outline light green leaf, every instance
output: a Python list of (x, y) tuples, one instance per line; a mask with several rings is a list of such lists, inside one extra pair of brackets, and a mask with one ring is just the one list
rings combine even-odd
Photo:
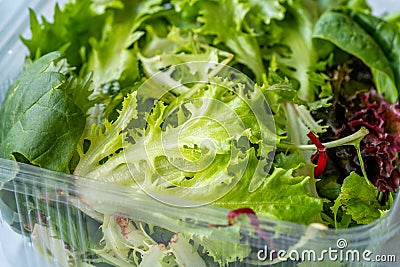
[(311, 196), (307, 188), (310, 177), (297, 176), (293, 176), (293, 169), (286, 170), (281, 168), (275, 168), (271, 175), (266, 176), (261, 187), (249, 195), (244, 189), (249, 181), (249, 177), (244, 176), (237, 185), (225, 196), (214, 203), (215, 205), (231, 209), (247, 207), (251, 208), (260, 216), (271, 217), (304, 224), (312, 222), (315, 217), (319, 214), (322, 209), (322, 199)]
[(277, 0), (273, 0), (262, 2), (261, 2), (257, 0), (249, 0), (250, 10), (251, 8), (250, 12), (255, 13), (256, 17), (261, 20), (266, 24), (268, 24), (274, 19), (278, 20), (282, 20), (284, 18), (285, 14), (285, 7), (280, 3), (283, 1)]
[(138, 14), (134, 13), (137, 8), (138, 4), (130, 1), (124, 1), (124, 9), (112, 9), (108, 10), (102, 30), (100, 38), (90, 38), (89, 41), (91, 48), (91, 53), (88, 54), (88, 58), (86, 72), (93, 72), (93, 84), (94, 90), (90, 98), (97, 98), (102, 92), (102, 86), (113, 81), (118, 81), (124, 87), (136, 81), (139, 77), (139, 73), (137, 59), (137, 50), (130, 48), (145, 32), (135, 30), (138, 26), (136, 24)]
[(206, 267), (206, 265), (204, 261), (197, 252), (195, 248), (196, 247), (189, 243), (189, 241), (184, 238), (184, 234), (180, 233), (178, 233), (173, 236), (169, 244), (169, 246), (176, 259), (176, 262), (182, 266), (191, 266)]
[(308, 74), (318, 59), (318, 56), (311, 39), (314, 25), (318, 17), (318, 7), (314, 1), (290, 1), (290, 4), (286, 12), (285, 18), (279, 26), (283, 29), (282, 35), (282, 39), (279, 44), (287, 47), (288, 52), (284, 54), (280, 53), (276, 55), (279, 68), (286, 75), (296, 80), (299, 84), (299, 89), (298, 94), (299, 98), (305, 101), (313, 101), (315, 98), (315, 85), (310, 80)]
[(209, 35), (216, 36), (213, 42), (214, 46), (223, 43), (235, 54), (235, 60), (247, 66), (252, 70), (256, 77), (256, 81), (261, 83), (263, 74), (265, 72), (260, 50), (259, 45), (255, 37), (241, 31), (241, 25), (247, 13), (250, 9), (249, 6), (236, 0), (224, 0), (219, 2), (213, 1), (201, 1), (200, 16), (197, 18), (202, 25), (198, 32), (204, 35)]
[[(134, 181), (130, 178), (129, 171), (125, 166), (120, 166), (125, 162), (124, 157), (116, 157), (118, 162), (112, 167), (108, 167), (109, 161), (107, 165), (101, 164), (102, 160), (106, 160), (113, 155), (115, 155), (118, 150), (123, 148), (123, 144), (126, 133), (122, 131), (130, 120), (137, 118), (138, 114), (137, 107), (136, 93), (134, 92), (125, 99), (123, 103), (123, 107), (117, 120), (112, 123), (106, 120), (102, 126), (94, 125), (93, 124), (90, 135), (86, 139), (91, 142), (88, 150), (84, 152), (83, 147), (79, 147), (78, 150), (81, 158), (74, 172), (74, 174), (91, 178), (104, 179), (120, 184), (133, 183)], [(115, 171), (116, 168), (121, 168), (122, 174)]]
[(372, 222), (381, 217), (381, 213), (380, 210), (384, 210), (387, 208), (380, 205), (376, 197), (378, 193), (377, 188), (372, 184), (367, 182), (365, 178), (353, 172), (344, 180), (342, 187), (341, 193), (335, 203), (333, 210), (335, 214), (336, 214), (339, 207), (347, 214), (351, 216), (353, 220), (360, 224), (367, 224)]
[[(194, 247), (201, 247), (201, 252), (205, 254), (214, 259), (215, 262), (223, 266), (227, 264), (236, 260), (241, 261), (249, 255), (251, 251), (251, 247), (249, 245), (241, 243), (242, 236), (240, 232), (240, 222), (228, 228), (209, 228), (208, 231), (200, 233), (184, 233), (183, 235), (187, 241), (193, 242)], [(213, 237), (219, 236), (223, 233), (224, 238), (222, 239)]]

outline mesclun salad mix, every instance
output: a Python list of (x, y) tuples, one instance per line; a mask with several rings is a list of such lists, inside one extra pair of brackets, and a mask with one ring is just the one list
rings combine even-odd
[[(399, 105), (400, 73), (400, 16), (373, 17), (366, 1), (338, 0), (246, 0), (173, 0), (167, 1), (83, 0), (71, 1), (61, 8), (56, 5), (53, 23), (39, 18), (31, 11), (31, 38), (22, 40), (30, 52), (21, 74), (10, 87), (0, 110), (0, 157), (114, 184), (141, 188), (148, 192), (187, 197), (194, 201), (207, 201), (212, 205), (230, 209), (228, 226), (246, 215), (256, 228), (255, 235), (264, 236), (258, 227), (256, 215), (303, 224), (318, 223), (334, 228), (344, 228), (371, 223), (385, 214), (391, 207), (400, 182), (400, 109)], [(82, 247), (69, 236), (58, 231), (57, 223), (68, 223), (68, 215), (62, 220), (55, 221), (48, 202), (43, 210), (32, 209), (32, 216), (42, 230), (25, 227), (25, 235), (50, 229), (53, 237), (62, 239), (65, 250), (72, 255), (89, 255), (82, 264), (110, 266), (203, 266), (226, 265), (232, 262), (243, 263), (252, 250), (240, 243), (240, 232), (233, 236), (243, 248), (238, 256), (236, 249), (219, 251), (223, 246), (195, 233), (182, 233), (117, 216), (86, 214), (94, 228), (101, 228), (102, 236), (89, 236), (91, 246)], [(14, 193), (1, 190), (1, 207), (9, 211), (16, 210)], [(216, 74), (203, 84), (194, 82), (211, 71)], [(174, 88), (157, 95), (156, 90), (166, 84)], [(43, 202), (31, 198), (32, 207), (45, 206)], [(11, 220), (10, 224), (17, 228), (25, 221)], [(227, 73), (217, 67), (224, 65), (232, 67)], [(151, 82), (150, 90), (139, 90)], [(238, 72), (249, 80), (238, 79)], [(210, 222), (210, 229), (221, 227)], [(198, 189), (185, 193), (187, 187)]]

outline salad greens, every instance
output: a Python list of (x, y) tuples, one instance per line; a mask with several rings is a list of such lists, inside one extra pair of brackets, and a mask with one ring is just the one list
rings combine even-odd
[[(387, 57), (384, 51), (391, 51), (392, 41), (386, 40), (381, 40), (382, 37), (376, 32), (370, 34), (363, 28), (363, 24), (359, 24), (349, 16), (345, 14), (337, 12), (325, 12), (314, 28), (314, 38), (320, 38), (332, 42), (335, 46), (360, 59), (369, 67), (373, 75), (374, 82), (378, 91), (385, 94), (386, 98), (394, 102), (398, 100), (398, 91), (396, 85), (396, 81), (394, 73), (398, 73), (398, 66), (396, 62), (399, 56), (393, 55), (394, 52), (387, 52), (391, 58)], [(386, 35), (390, 38), (397, 38), (392, 36), (399, 33), (392, 32), (388, 29)], [(379, 32), (379, 25), (372, 26), (365, 23), (365, 27), (372, 28)], [(381, 41), (386, 50), (380, 48)], [(375, 24), (383, 24), (384, 22), (375, 22)], [(340, 32), (334, 29), (341, 28)], [(363, 15), (355, 15), (356, 18)], [(376, 20), (374, 18), (369, 20)]]
[(5, 102), (1, 108), (1, 113), (4, 118), (1, 122), (1, 129), (0, 156), (4, 158), (11, 157), (20, 161), (25, 161), (38, 166), (45, 165), (49, 168), (59, 171), (67, 171), (70, 160), (73, 154), (85, 125), (84, 113), (76, 106), (71, 97), (68, 96), (71, 86), (82, 87), (64, 75), (68, 70), (65, 60), (54, 61), (60, 57), (60, 52), (46, 55), (31, 65), (27, 66), (23, 73), (13, 85), (15, 90), (9, 90)]
[[(400, 124), (399, 92), (400, 88), (400, 32), (398, 17), (379, 18), (372, 16), (366, 1), (336, 0), (272, 0), (265, 2), (254, 0), (161, 0), (139, 1), (117, 0), (82, 0), (55, 7), (54, 20), (38, 19), (32, 10), (30, 19), (32, 37), (22, 40), (30, 52), (22, 73), (10, 87), (0, 110), (0, 157), (118, 185), (140, 188), (150, 194), (181, 197), (183, 207), (193, 202), (231, 209), (249, 208), (259, 216), (303, 224), (318, 223), (331, 227), (342, 228), (371, 223), (389, 210), (400, 183)], [(37, 224), (36, 228), (24, 227), (27, 235), (49, 235), (64, 242), (64, 247), (58, 243), (57, 248), (71, 255), (91, 255), (82, 260), (82, 266), (188, 266), (224, 266), (230, 263), (244, 263), (253, 250), (244, 241), (239, 224), (230, 225), (227, 233), (233, 244), (211, 238), (221, 228), (210, 226), (206, 233), (190, 232), (162, 228), (121, 216), (74, 210), (79, 220), (90, 221), (90, 227), (102, 230), (102, 237), (89, 235), (80, 243), (58, 229), (69, 219), (51, 220), (57, 207), (41, 207), (33, 197), (29, 199)], [(0, 190), (0, 207), (9, 214), (19, 205), (13, 194)], [(10, 215), (9, 223), (14, 226), (26, 224)]]

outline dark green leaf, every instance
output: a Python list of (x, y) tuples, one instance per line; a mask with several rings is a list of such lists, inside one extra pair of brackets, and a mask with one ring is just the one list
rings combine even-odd
[[(379, 18), (364, 13), (358, 12), (353, 11), (348, 14), (369, 34), (373, 37), (376, 42), (380, 47), (388, 60), (393, 71), (394, 76), (397, 90), (400, 90), (400, 33), (399, 29), (396, 24), (389, 23)], [(394, 98), (389, 98), (392, 100), (397, 100)]]
[(29, 50), (31, 59), (36, 59), (43, 55), (53, 51), (64, 51), (69, 63), (78, 67), (78, 71), (83, 62), (81, 52), (89, 49), (88, 38), (97, 38), (101, 32), (101, 28), (104, 22), (104, 18), (103, 14), (96, 14), (92, 7), (92, 1), (88, 0), (80, 0), (82, 1), (68, 3), (61, 9), (58, 4), (55, 6), (53, 22), (50, 22), (43, 18), (39, 21), (34, 11), (30, 10), (30, 23), (32, 35), (31, 39), (21, 39)]
[(357, 23), (348, 16), (338, 12), (330, 11), (324, 13), (317, 22), (314, 29), (313, 38), (325, 40), (330, 42), (346, 52), (362, 60), (371, 70), (373, 72), (374, 78), (378, 91), (384, 92), (387, 98), (394, 101), (398, 98), (398, 93), (395, 87), (395, 77), (389, 61), (387, 57), (380, 46), (374, 38)]
[(68, 96), (66, 92), (61, 89), (67, 78), (62, 74), (51, 70), (56, 61), (61, 58), (61, 53), (55, 52), (44, 56), (34, 63), (28, 66), (14, 84), (9, 89), (8, 94), (0, 110), (0, 157), (7, 158), (24, 158), (32, 164), (42, 167), (59, 171), (67, 171), (68, 165), (85, 125), (85, 118), (81, 111)]

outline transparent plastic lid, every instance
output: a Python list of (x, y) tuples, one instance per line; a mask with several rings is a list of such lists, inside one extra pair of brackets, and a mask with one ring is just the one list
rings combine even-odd
[[(302, 225), (276, 220), (258, 218), (257, 225), (250, 218), (242, 220), (239, 224), (227, 226), (227, 216), (230, 210), (208, 206), (185, 208), (170, 206), (155, 200), (138, 189), (124, 187), (73, 176), (0, 159), (0, 184), (2, 188), (2, 198), (15, 202), (17, 214), (12, 210), (3, 209), (2, 220), (19, 232), (31, 237), (30, 242), (26, 238), (27, 247), (33, 246), (55, 263), (63, 265), (74, 263), (76, 267), (83, 262), (94, 262), (90, 250), (101, 250), (101, 238), (104, 238), (99, 222), (105, 217), (115, 224), (114, 235), (121, 234), (120, 221), (139, 222), (144, 224), (129, 230), (152, 235), (152, 240), (161, 241), (149, 230), (145, 230), (140, 227), (159, 227), (161, 233), (167, 236), (165, 242), (171, 243), (172, 237), (181, 233), (198, 241), (215, 243), (219, 250), (227, 254), (226, 262), (231, 261), (232, 253), (244, 257), (239, 261), (251, 266), (260, 266), (271, 263), (270, 257), (277, 257), (274, 252), (282, 251), (279, 261), (284, 260), (284, 266), (295, 266), (296, 255), (311, 257), (316, 261), (329, 261), (331, 257), (348, 257), (341, 260), (350, 264), (367, 264), (369, 259), (376, 255), (396, 258), (400, 257), (398, 249), (400, 229), (400, 223), (398, 219), (399, 205), (398, 200), (387, 215), (371, 224), (347, 229), (330, 229), (318, 224)], [(52, 236), (60, 236), (75, 248), (74, 253), (66, 250), (65, 243)], [(324, 250), (332, 250), (332, 255), (325, 254)], [(42, 214), (51, 214), (44, 218)], [(352, 259), (346, 252), (351, 254)], [(367, 257), (363, 253), (368, 253)]]
[[(400, 260), (400, 201), (397, 197), (391, 210), (380, 219), (368, 225), (344, 229), (330, 229), (318, 224), (304, 225), (267, 218), (256, 217), (247, 211), (240, 214), (242, 219), (231, 225), (228, 218), (232, 211), (208, 205), (193, 205), (184, 208), (165, 203), (179, 203), (177, 198), (160, 194), (157, 198), (169, 201), (161, 202), (138, 188), (126, 187), (52, 171), (0, 158), (0, 263), (3, 258), (12, 266), (126, 266), (124, 260), (127, 255), (134, 257), (135, 253), (146, 255), (137, 265), (152, 266), (160, 258), (166, 266), (173, 261), (184, 266), (268, 266), (273, 263), (282, 266), (396, 266)], [(29, 18), (26, 2), (0, 1), (0, 48), (0, 103), (8, 86), (21, 70), (27, 52), (15, 33), (29, 34), (28, 28)], [(32, 1), (28, 5), (44, 14), (51, 14), (55, 1)], [(206, 252), (202, 246), (205, 242), (209, 245)], [(8, 204), (1, 200), (8, 199)], [(214, 262), (217, 257), (220, 262)], [(123, 250), (124, 255), (118, 253)]]

